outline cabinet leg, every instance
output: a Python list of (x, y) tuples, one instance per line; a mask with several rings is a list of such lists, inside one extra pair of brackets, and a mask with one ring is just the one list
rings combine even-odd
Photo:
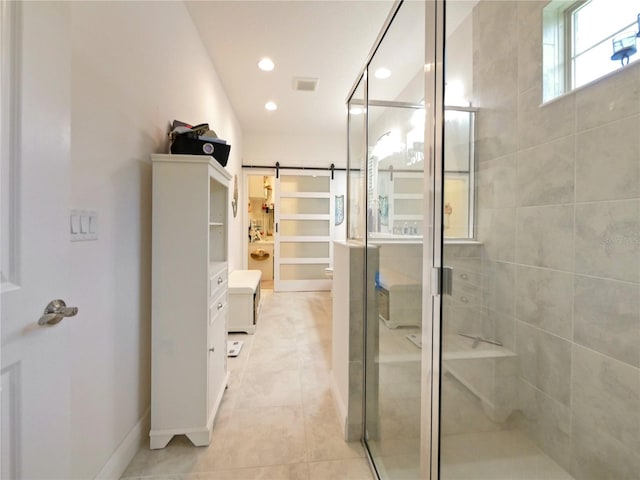
[(187, 438), (192, 442), (194, 446), (208, 446), (210, 443), (211, 432), (207, 430), (200, 432), (194, 432), (186, 434)]
[(150, 449), (161, 449), (166, 447), (166, 446), (173, 437), (173, 434), (164, 434), (160, 435), (150, 435)]

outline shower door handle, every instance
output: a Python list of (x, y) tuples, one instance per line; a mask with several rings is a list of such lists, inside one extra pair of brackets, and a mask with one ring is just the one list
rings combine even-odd
[(453, 267), (436, 267), (432, 268), (431, 280), (432, 284), (431, 290), (433, 296), (442, 295), (452, 295), (453, 285)]
[(444, 266), (441, 270), (442, 282), (441, 281), (442, 289), (442, 294), (452, 296), (453, 286), (453, 268)]

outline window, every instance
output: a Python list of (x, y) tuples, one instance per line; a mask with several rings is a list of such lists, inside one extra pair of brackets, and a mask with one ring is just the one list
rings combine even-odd
[(543, 101), (547, 101), (590, 82), (620, 68), (629, 63), (640, 60), (640, 54), (635, 55), (637, 35), (640, 28), (640, 0), (598, 0), (578, 1), (554, 0), (545, 7), (543, 13)]

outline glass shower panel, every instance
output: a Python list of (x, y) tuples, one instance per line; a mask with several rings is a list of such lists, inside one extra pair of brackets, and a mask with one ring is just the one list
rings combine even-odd
[(365, 444), (381, 479), (420, 479), (422, 353), (421, 349), (423, 240), (422, 235), (424, 213), (424, 124), (425, 112), (422, 101), (424, 96), (424, 32), (425, 14), (423, 2), (403, 2), (368, 65), (366, 188), (366, 243), (369, 249), (377, 249), (377, 254), (367, 258), (367, 270), (374, 273), (375, 285), (367, 285), (366, 292), (375, 291), (375, 308), (366, 308), (365, 417)]
[[(638, 126), (640, 122), (640, 65), (631, 65), (545, 104), (542, 97), (542, 23), (545, 1), (482, 1), (474, 2), (446, 2), (445, 100), (456, 98), (456, 105), (474, 105), (476, 138), (465, 145), (462, 133), (468, 130), (463, 113), (451, 124), (445, 111), (443, 172), (446, 181), (460, 183), (444, 191), (443, 265), (452, 269), (451, 295), (442, 295), (439, 458), (441, 479), (640, 479), (640, 199)], [(446, 232), (453, 227), (457, 208), (451, 195), (467, 191), (477, 199), (469, 214), (475, 215), (475, 231), (465, 242)], [(466, 160), (475, 160), (475, 185), (465, 189)]]
[(348, 103), (348, 193), (347, 197), (348, 205), (347, 209), (348, 239), (364, 240), (366, 216), (364, 212), (366, 183), (366, 127), (365, 90), (365, 79), (361, 77), (355, 90)]

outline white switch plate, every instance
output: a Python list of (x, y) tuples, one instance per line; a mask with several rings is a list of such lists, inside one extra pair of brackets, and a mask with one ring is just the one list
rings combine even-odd
[(70, 219), (70, 231), (71, 241), (84, 241), (97, 240), (98, 236), (98, 215), (96, 210), (83, 210), (76, 209), (71, 210)]
[(72, 240), (74, 235), (80, 233), (80, 218), (75, 211), (72, 211), (70, 218), (70, 232), (72, 235)]

